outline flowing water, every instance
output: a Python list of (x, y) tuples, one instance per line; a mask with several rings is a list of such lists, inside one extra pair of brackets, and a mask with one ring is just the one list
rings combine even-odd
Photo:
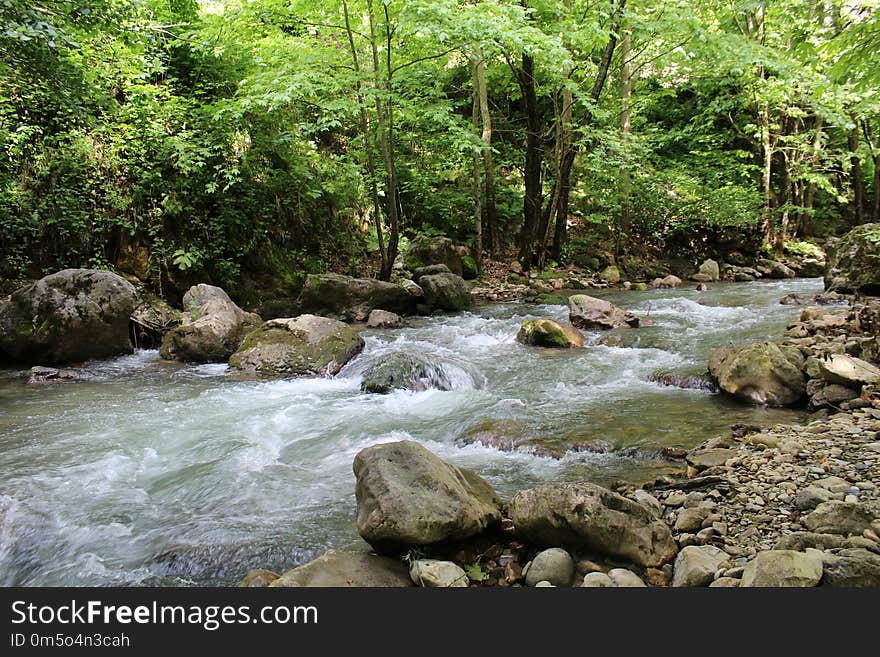
[[(410, 319), (402, 329), (365, 332), (366, 349), (335, 378), (276, 381), (236, 381), (227, 376), (225, 364), (188, 366), (161, 361), (154, 350), (84, 366), (80, 382), (25, 386), (21, 370), (0, 370), (0, 586), (234, 584), (252, 566), (284, 570), (333, 548), (357, 545), (352, 459), (359, 450), (378, 442), (415, 439), (447, 461), (477, 469), (504, 496), (543, 481), (585, 479), (606, 484), (617, 479), (649, 480), (671, 466), (656, 454), (662, 445), (689, 447), (738, 423), (770, 424), (801, 421), (803, 412), (742, 407), (707, 391), (666, 387), (648, 380), (653, 373), (701, 374), (712, 348), (746, 340), (778, 337), (799, 309), (777, 303), (786, 293), (814, 294), (822, 289), (819, 279), (713, 285), (708, 293), (685, 289), (603, 294), (610, 301), (657, 322), (654, 327), (589, 336), (583, 349), (547, 350), (519, 346), (513, 339), (522, 320), (545, 315), (566, 318), (566, 307), (511, 304), (483, 307), (458, 315)], [(363, 369), (395, 351), (412, 351), (437, 361), (450, 390), (400, 391), (383, 396), (358, 391)], [(467, 429), (494, 423), (520, 431), (532, 445), (550, 447), (561, 459), (527, 448), (509, 452), (460, 441)], [(564, 451), (568, 445), (599, 439), (614, 447), (607, 453)]]

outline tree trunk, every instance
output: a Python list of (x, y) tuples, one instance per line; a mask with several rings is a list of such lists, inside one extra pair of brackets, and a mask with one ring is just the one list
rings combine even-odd
[(485, 74), (486, 68), (485, 60), (478, 48), (477, 53), (476, 81), (482, 130), (481, 137), (483, 144), (483, 165), (485, 181), (485, 230), (483, 231), (485, 239), (485, 245), (491, 255), (495, 255), (500, 245), (497, 224), (497, 214), (495, 196), (494, 169), (494, 161), (492, 149), (492, 120), (489, 108), (487, 86)]
[(519, 248), (519, 259), (524, 269), (528, 270), (531, 265), (536, 230), (542, 204), (541, 176), (543, 159), (540, 118), (537, 100), (533, 57), (523, 52), (521, 67), (518, 71), (520, 85), (525, 102), (526, 122), (526, 140), (525, 185), (523, 219)]
[[(556, 206), (556, 226), (552, 253), (554, 258), (558, 259), (567, 238), (567, 223), (569, 212), (569, 201), (571, 185), (571, 172), (579, 149), (578, 144), (572, 140), (568, 149), (561, 157), (557, 188), (559, 197)], [(597, 74), (590, 95), (594, 103), (598, 101), (606, 81), (617, 42), (617, 35), (619, 31), (626, 0), (618, 0), (612, 12), (609, 33), (609, 38), (600, 61)], [(589, 126), (592, 121), (592, 113), (587, 111), (582, 122), (583, 127)]]
[(380, 68), (375, 17), (372, 0), (367, 0), (370, 28), (370, 41), (373, 63), (374, 84), (378, 92), (385, 92), (386, 97), (383, 102), (382, 93), (377, 93), (375, 99), (379, 131), (380, 149), (386, 176), (386, 211), (389, 221), (389, 240), (387, 250), (386, 266), (381, 273), (382, 280), (390, 280), (394, 262), (397, 256), (399, 241), (399, 214), (397, 192), (397, 179), (394, 152), (394, 138), (393, 105), (391, 94), (392, 69), (391, 64), (391, 32), (388, 25), (387, 7), (385, 7), (386, 29), (386, 79), (380, 82)]
[[(482, 226), (483, 222), (482, 211), (482, 189), (480, 169), (481, 165), (481, 150), (485, 150), (485, 143), (481, 149), (474, 148), (473, 155), (472, 193), (474, 206), (474, 229), (475, 233), (473, 251), (474, 258), (479, 269), (482, 258), (483, 243)], [(472, 127), (475, 134), (480, 134), (480, 112), (479, 69), (483, 66), (482, 57), (479, 60), (472, 62), (472, 76), (473, 80), (472, 101)]]
[(861, 123), (864, 137), (872, 159), (874, 169), (873, 178), (873, 193), (874, 193), (871, 218), (873, 222), (880, 221), (880, 154), (874, 141), (873, 134), (873, 130), (869, 120), (865, 119)]
[[(762, 221), (764, 236), (763, 240), (765, 244), (773, 246), (775, 239), (775, 229), (773, 215), (772, 177), (772, 164), (774, 153), (770, 132), (770, 115), (769, 104), (764, 102), (761, 109), (761, 143), (763, 159), (762, 172), (762, 196), (763, 200)], [(761, 75), (763, 79), (764, 71), (761, 66)]]
[(857, 125), (850, 132), (848, 140), (848, 149), (850, 153), (851, 173), (851, 181), (854, 195), (853, 204), (853, 212), (854, 223), (857, 225), (864, 223), (864, 203), (865, 191), (860, 159), (857, 153), (859, 142), (859, 133)]
[(366, 109), (366, 101), (362, 88), (362, 83), (360, 79), (361, 69), (356, 47), (354, 41), (353, 32), (351, 28), (347, 0), (343, 0), (343, 5), (345, 24), (353, 65), (357, 78), (355, 90), (360, 108), (359, 127), (365, 141), (366, 165), (369, 181), (378, 246), (381, 258), (380, 278), (386, 271), (390, 273), (392, 266), (388, 261), (388, 254), (385, 247), (382, 224), (382, 216), (376, 178), (376, 169), (370, 125)]
[[(808, 182), (802, 205), (803, 210), (800, 215), (798, 226), (798, 233), (802, 236), (807, 236), (811, 234), (810, 224), (810, 220), (812, 216), (815, 200), (816, 186), (815, 182)], [(821, 153), (824, 124), (824, 118), (817, 115), (816, 120), (815, 134), (813, 142), (810, 171), (814, 174), (817, 172)]]
[(620, 187), (621, 203), (619, 228), (617, 238), (617, 257), (621, 256), (622, 248), (629, 236), (631, 219), (630, 212), (631, 177), (628, 159), (628, 144), (631, 132), (632, 86), (632, 72), (631, 57), (632, 35), (630, 30), (625, 30), (622, 36), (620, 49), (621, 65), (621, 97), (622, 101), (621, 124), (621, 138), (623, 161), (620, 174)]

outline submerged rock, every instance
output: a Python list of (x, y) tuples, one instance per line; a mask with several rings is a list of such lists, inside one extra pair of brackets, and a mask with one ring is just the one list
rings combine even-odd
[(348, 322), (366, 320), (371, 311), (378, 308), (401, 315), (414, 315), (421, 300), (421, 289), (411, 281), (401, 284), (369, 279), (354, 278), (337, 274), (321, 274), (319, 275), (308, 275), (298, 300), (298, 305), (302, 312), (323, 316)]
[(516, 337), (517, 341), (527, 345), (563, 348), (582, 347), (585, 338), (577, 330), (570, 326), (564, 325), (550, 318), (541, 318), (524, 321)]
[(539, 544), (565, 544), (595, 551), (601, 554), (624, 559), (642, 566), (659, 566), (671, 560), (677, 554), (677, 547), (668, 526), (648, 509), (637, 503), (609, 490), (591, 483), (551, 483), (517, 493), (511, 501), (509, 511), (518, 532), (526, 538)]
[(44, 277), (33, 283), (16, 290), (7, 302), (0, 304), (0, 356), (5, 354), (11, 362), (62, 364), (132, 353), (133, 349), (129, 335), (129, 318), (137, 303), (136, 289), (128, 281), (109, 271), (86, 269), (67, 269)]
[(321, 376), (334, 375), (350, 360), (362, 351), (365, 341), (353, 328), (339, 321), (312, 315), (302, 315), (295, 318), (284, 318), (270, 320), (248, 335), (237, 351), (229, 358), (230, 371), (252, 375), (276, 377), (295, 376)]
[(876, 295), (880, 293), (880, 223), (870, 223), (858, 226), (849, 232), (836, 243), (828, 263), (824, 279), (825, 289), (841, 292), (859, 292)]
[(397, 389), (404, 389), (414, 391), (421, 391), (431, 388), (442, 390), (451, 390), (451, 384), (442, 369), (437, 365), (419, 356), (405, 353), (393, 353), (368, 368), (364, 374), (360, 389), (365, 392), (385, 394)]
[(166, 333), (160, 348), (162, 358), (191, 362), (214, 362), (226, 360), (240, 346), (246, 335), (259, 326), (261, 319), (258, 315), (246, 312), (236, 305), (221, 288), (204, 284), (199, 284), (189, 289), (183, 299), (184, 310), (181, 324)]
[(590, 330), (597, 329), (605, 330), (624, 327), (635, 328), (639, 326), (640, 320), (636, 316), (617, 307), (607, 301), (586, 295), (574, 295), (569, 298), (569, 318), (572, 325), (577, 328)]
[(805, 360), (798, 349), (779, 345), (772, 342), (759, 342), (736, 347), (723, 348), (712, 353), (708, 368), (711, 376), (715, 379), (722, 390), (740, 399), (751, 403), (772, 406), (790, 406), (802, 402), (806, 395), (806, 381), (801, 369)]
[(304, 565), (294, 568), (269, 584), (272, 588), (285, 587), (407, 587), (413, 585), (405, 565), (398, 560), (370, 554), (365, 551), (346, 551), (328, 550), (324, 555)]
[(80, 376), (75, 370), (67, 369), (58, 369), (40, 366), (34, 366), (29, 370), (28, 375), (27, 384), (40, 384), (64, 382), (69, 382), (78, 380)]
[(465, 539), (480, 533), (501, 520), (500, 501), (490, 485), (473, 471), (448, 464), (414, 441), (401, 441), (372, 446), (359, 452), (355, 458), (353, 467), (356, 478), (357, 520), (358, 531), (364, 539), (380, 552), (393, 553), (412, 547)]

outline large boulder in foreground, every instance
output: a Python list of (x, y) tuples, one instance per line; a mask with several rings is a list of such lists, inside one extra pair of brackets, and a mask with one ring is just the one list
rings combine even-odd
[(773, 406), (790, 406), (802, 402), (806, 395), (806, 382), (802, 369), (804, 358), (798, 349), (769, 342), (760, 342), (716, 350), (710, 357), (708, 368), (710, 374), (721, 389), (739, 399), (754, 404)]
[(419, 285), (424, 293), (423, 303), (431, 310), (437, 309), (456, 312), (469, 308), (473, 303), (473, 298), (467, 283), (460, 276), (450, 273), (439, 273), (430, 275), (424, 275), (419, 280)]
[(669, 527), (646, 507), (600, 486), (589, 483), (550, 483), (518, 493), (510, 503), (509, 512), (518, 533), (532, 542), (544, 545), (566, 545), (629, 561), (640, 566), (655, 567), (665, 564), (674, 558), (678, 550)]
[(358, 453), (353, 464), (356, 479), (357, 525), (360, 535), (378, 551), (389, 553), (401, 552), (413, 546), (421, 546), (465, 539), (478, 534), (501, 520), (500, 501), (491, 486), (473, 471), (447, 464), (415, 441), (401, 441), (372, 446)]
[(572, 325), (577, 328), (591, 330), (597, 329), (604, 330), (626, 327), (635, 328), (639, 326), (640, 320), (636, 316), (617, 307), (607, 301), (586, 295), (574, 295), (569, 298), (569, 318)]
[(860, 292), (873, 295), (880, 295), (880, 223), (871, 223), (858, 226), (836, 242), (829, 260), (824, 278), (825, 289), (851, 293)]
[(408, 269), (412, 270), (433, 265), (445, 265), (454, 274), (462, 277), (464, 270), (462, 256), (451, 239), (444, 237), (419, 236), (412, 241), (406, 256), (406, 265)]
[(183, 311), (180, 325), (167, 332), (162, 341), (160, 352), (163, 358), (191, 362), (214, 362), (226, 360), (240, 345), (246, 336), (262, 322), (258, 315), (244, 311), (234, 303), (222, 288), (200, 283), (190, 288), (183, 297)]
[(364, 279), (329, 273), (331, 274), (308, 275), (297, 303), (302, 312), (324, 316), (348, 322), (355, 321), (365, 321), (373, 309), (381, 309), (401, 315), (414, 315), (421, 300), (421, 289), (409, 282), (407, 286), (373, 279)]
[(363, 350), (364, 340), (351, 326), (336, 320), (307, 314), (292, 318), (282, 318), (270, 320), (248, 335), (240, 347), (229, 359), (230, 371), (246, 374), (271, 377), (333, 376), (348, 362)]
[(585, 339), (582, 334), (571, 326), (562, 324), (551, 318), (538, 318), (540, 319), (527, 320), (523, 322), (516, 338), (518, 342), (528, 345), (562, 348), (582, 347)]
[(109, 271), (86, 269), (67, 269), (47, 276), (14, 292), (8, 301), (0, 306), (0, 351), (14, 362), (63, 364), (97, 358), (104, 358), (132, 352), (133, 348), (129, 338), (129, 318), (138, 303), (135, 287), (119, 276)]
[(763, 552), (759, 552), (753, 560), (746, 564), (742, 577), (741, 587), (812, 587), (818, 585), (823, 575), (823, 566), (821, 557), (813, 554), (788, 550), (771, 550)]
[(406, 566), (398, 560), (371, 554), (365, 551), (346, 551), (328, 550), (324, 555), (304, 565), (294, 568), (269, 584), (270, 587), (406, 587), (413, 585)]

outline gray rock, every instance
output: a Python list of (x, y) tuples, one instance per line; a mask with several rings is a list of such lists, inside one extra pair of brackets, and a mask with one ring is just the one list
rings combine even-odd
[(711, 582), (708, 586), (711, 588), (716, 588), (723, 587), (728, 588), (737, 587), (741, 586), (741, 580), (736, 578), (728, 577), (723, 576)]
[(422, 267), (419, 267), (412, 271), (412, 280), (418, 283), (421, 277), (428, 275), (431, 275), (443, 273), (447, 273), (451, 274), (454, 273), (446, 264), (435, 264)]
[(729, 459), (736, 455), (737, 451), (733, 449), (719, 448), (711, 448), (707, 449), (700, 449), (689, 452), (686, 457), (687, 462), (699, 470), (722, 465)]
[(699, 273), (709, 276), (710, 281), (718, 281), (720, 278), (720, 269), (717, 261), (711, 259), (707, 259), (699, 266)]
[(835, 554), (826, 553), (823, 557), (824, 571), (822, 582), (823, 586), (842, 587), (880, 587), (880, 556), (865, 549), (856, 548), (854, 549), (845, 549)]
[(798, 491), (795, 501), (795, 507), (801, 510), (810, 510), (822, 503), (830, 500), (834, 498), (833, 494), (826, 490), (814, 485), (808, 486)]
[(472, 471), (447, 464), (419, 444), (410, 440), (369, 446), (356, 455), (353, 468), (356, 478), (357, 524), (360, 535), (380, 552), (398, 552), (411, 546), (426, 545), (468, 538), (501, 521), (500, 501), (488, 483)]
[(707, 545), (703, 546), (689, 546), (682, 549), (676, 557), (672, 587), (694, 587), (707, 586), (712, 582), (717, 571), (730, 567), (731, 563), (729, 555), (717, 547)]
[(880, 268), (876, 265), (880, 257), (880, 240), (876, 239), (880, 231), (880, 223), (868, 223), (856, 227), (836, 242), (828, 262), (824, 280), (826, 290), (834, 290), (840, 292), (859, 292), (876, 295), (880, 292)]
[(417, 586), (442, 588), (453, 587), (467, 587), (469, 583), (468, 577), (464, 570), (454, 563), (449, 561), (422, 559), (413, 561), (410, 567), (409, 573), (412, 580)]
[(402, 321), (401, 317), (395, 313), (379, 309), (373, 309), (370, 313), (367, 320), (367, 328), (397, 328), (401, 325)]
[(464, 268), (461, 256), (452, 240), (446, 237), (419, 236), (411, 242), (406, 257), (406, 265), (408, 269), (413, 270), (432, 265), (444, 265), (454, 274), (461, 276)]
[(837, 534), (845, 535), (849, 534), (860, 535), (865, 529), (869, 529), (876, 516), (870, 509), (862, 504), (835, 500), (821, 503), (806, 517), (805, 526), (811, 531), (816, 533)]
[(316, 274), (307, 276), (297, 303), (301, 312), (324, 316), (344, 321), (363, 321), (367, 319), (371, 311), (378, 308), (401, 315), (415, 314), (422, 295), (422, 289), (410, 280), (400, 284), (370, 279), (354, 278), (337, 274)]
[(635, 328), (639, 326), (640, 320), (636, 316), (617, 307), (607, 301), (586, 295), (574, 295), (569, 298), (569, 318), (571, 323), (575, 328), (591, 330), (597, 329), (604, 330), (629, 327)]
[(880, 369), (870, 363), (858, 358), (844, 354), (829, 354), (826, 358), (818, 359), (818, 364), (821, 375), (828, 383), (841, 385), (858, 390), (864, 385), (872, 385), (880, 382)]
[(820, 558), (811, 554), (786, 550), (773, 550), (758, 553), (755, 558), (746, 565), (743, 574), (741, 586), (746, 587), (812, 587), (818, 585), (822, 577), (822, 562)]
[(780, 262), (764, 258), (759, 258), (756, 262), (755, 269), (766, 277), (779, 279), (784, 278), (794, 278), (797, 272)]
[(295, 318), (286, 318), (270, 320), (248, 335), (236, 352), (228, 359), (231, 372), (268, 377), (320, 376), (335, 375), (344, 365), (361, 352), (364, 346), (364, 340), (353, 328), (337, 320), (311, 315), (301, 315)]
[(601, 587), (615, 587), (615, 584), (607, 574), (600, 572), (593, 572), (585, 575), (583, 580), (582, 587), (586, 588)]
[(418, 280), (424, 294), (423, 303), (430, 308), (455, 312), (465, 310), (473, 304), (473, 298), (469, 288), (463, 278), (454, 274), (442, 273), (424, 276)]
[(373, 555), (363, 551), (346, 551), (328, 550), (325, 554), (313, 561), (284, 573), (281, 577), (271, 582), (269, 587), (404, 587), (413, 585), (405, 565), (394, 559)]
[(220, 287), (200, 284), (190, 288), (183, 298), (183, 312), (181, 316), (181, 324), (166, 333), (159, 350), (163, 358), (191, 362), (213, 362), (226, 360), (237, 350), (247, 336), (260, 325), (261, 319), (257, 314), (247, 312), (238, 307)]
[(802, 552), (808, 549), (814, 549), (825, 550), (838, 548), (842, 546), (845, 541), (842, 536), (831, 534), (822, 534), (811, 532), (802, 532), (797, 532), (781, 537), (772, 548), (775, 550), (791, 550)]
[(450, 390), (452, 384), (443, 370), (438, 364), (434, 363), (423, 357), (403, 352), (390, 354), (372, 365), (365, 371), (361, 385), (361, 390), (365, 392), (385, 394), (397, 389), (405, 389), (413, 391), (420, 391), (429, 389)]
[(635, 501), (652, 511), (657, 518), (661, 517), (663, 512), (663, 508), (659, 501), (654, 496), (642, 489), (636, 489), (633, 494)]
[(517, 493), (509, 504), (510, 516), (519, 533), (526, 538), (540, 544), (565, 544), (589, 549), (602, 554), (625, 559), (641, 566), (659, 566), (671, 560), (678, 550), (669, 529), (663, 521), (657, 520), (649, 509), (614, 492), (590, 483), (551, 483)]
[(35, 282), (14, 291), (7, 302), (0, 304), (0, 359), (5, 355), (11, 362), (61, 364), (132, 353), (133, 349), (129, 336), (129, 319), (137, 303), (137, 295), (134, 286), (119, 276), (109, 271), (85, 269), (67, 269), (44, 277)]
[(524, 321), (516, 337), (517, 341), (523, 344), (546, 347), (563, 348), (581, 347), (584, 342), (584, 337), (579, 331), (571, 326), (560, 323), (551, 318), (540, 318)]
[(699, 531), (702, 527), (703, 522), (707, 519), (711, 512), (710, 509), (703, 507), (691, 507), (682, 509), (678, 514), (674, 527), (676, 531), (691, 533)]
[(645, 588), (647, 584), (633, 572), (627, 569), (620, 568), (616, 568), (608, 571), (607, 575), (613, 583), (615, 587), (624, 588)]
[(525, 581), (528, 586), (534, 586), (541, 581), (547, 581), (556, 586), (570, 586), (574, 575), (574, 563), (568, 552), (560, 548), (551, 548), (541, 552), (534, 558), (525, 575)]
[(799, 403), (806, 395), (806, 386), (802, 369), (804, 358), (796, 348), (782, 347), (770, 341), (716, 350), (711, 356), (709, 363), (709, 372), (721, 389), (737, 398), (751, 403), (772, 406), (787, 406)]

